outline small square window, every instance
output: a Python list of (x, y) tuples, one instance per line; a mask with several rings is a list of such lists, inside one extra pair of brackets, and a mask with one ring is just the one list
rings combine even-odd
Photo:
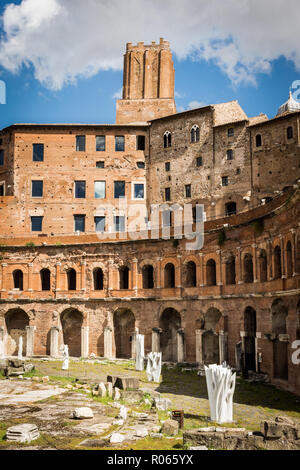
[(121, 152), (125, 151), (125, 140), (124, 136), (116, 136), (115, 139), (115, 151), (117, 152)]
[(104, 181), (95, 181), (94, 188), (95, 198), (98, 199), (105, 199), (106, 197), (106, 182)]
[(76, 136), (76, 151), (79, 152), (84, 152), (86, 148), (86, 136), (84, 135), (78, 135), (80, 136)]
[(142, 183), (134, 183), (134, 191), (133, 198), (136, 199), (144, 199), (144, 184)]
[(75, 232), (79, 231), (80, 232), (85, 232), (85, 215), (75, 215), (74, 218), (74, 228)]
[(233, 137), (234, 135), (234, 128), (229, 128), (228, 131), (228, 137)]
[(170, 201), (171, 199), (171, 192), (170, 188), (165, 188), (165, 201)]
[(104, 168), (105, 166), (105, 162), (103, 161), (99, 161), (97, 162), (96, 163), (96, 168)]
[(2, 149), (0, 149), (0, 166), (3, 166), (4, 164), (4, 150)]
[(202, 157), (197, 157), (196, 161), (196, 165), (197, 167), (201, 167), (203, 165), (203, 161)]
[(228, 186), (229, 182), (228, 176), (223, 176), (222, 179), (222, 186)]
[(106, 147), (105, 136), (96, 136), (96, 151), (105, 151), (106, 149)]
[(42, 230), (42, 225), (43, 217), (41, 216), (34, 216), (32, 217), (31, 218), (31, 231), (34, 232), (41, 232)]
[(84, 181), (75, 181), (75, 198), (85, 198), (86, 196), (86, 182)]
[(145, 167), (145, 163), (143, 162), (137, 162), (137, 167), (140, 169), (144, 169)]
[(190, 185), (186, 185), (185, 188), (185, 197), (187, 198), (191, 198), (191, 185), (189, 184)]
[(165, 165), (165, 171), (168, 172), (170, 171), (170, 162), (166, 162)]
[(42, 181), (34, 180), (36, 181), (32, 181), (32, 197), (36, 197), (39, 198), (43, 197), (43, 181)]
[(33, 144), (33, 161), (38, 162), (40, 162), (44, 161), (44, 144)]
[(104, 233), (105, 231), (105, 224), (106, 220), (105, 216), (99, 216), (94, 218), (95, 222), (95, 231), (100, 233)]
[(230, 161), (228, 160), (233, 160), (233, 151), (234, 150), (231, 149), (227, 150), (227, 160)]
[(114, 198), (117, 199), (125, 197), (125, 181), (115, 181), (114, 184)]
[(144, 151), (145, 149), (145, 136), (141, 135), (137, 136), (137, 141), (136, 150)]
[(114, 218), (114, 222), (115, 232), (125, 232), (125, 217), (123, 216), (115, 216)]

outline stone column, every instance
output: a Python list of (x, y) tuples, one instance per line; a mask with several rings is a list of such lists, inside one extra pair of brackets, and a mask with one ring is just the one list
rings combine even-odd
[(162, 258), (158, 258), (157, 261), (158, 261), (157, 264), (157, 287), (159, 290), (162, 286), (162, 279), (161, 266), (161, 262)]
[(243, 368), (245, 368), (245, 340), (246, 332), (242, 331), (240, 331), (240, 334), (242, 346), (243, 359), (242, 364)]
[(179, 329), (177, 332), (177, 362), (179, 363), (184, 362), (185, 357), (184, 350), (184, 331), (183, 329)]
[(201, 276), (200, 287), (204, 287), (205, 283), (204, 265), (204, 257), (203, 253), (200, 253), (200, 264)]
[(202, 337), (205, 330), (198, 329), (194, 332), (196, 332), (196, 362), (199, 364), (203, 364), (202, 344)]
[(5, 343), (4, 345), (5, 335), (4, 329), (2, 326), (0, 329), (0, 358), (4, 358), (5, 356), (5, 350), (4, 352)]
[(57, 263), (56, 266), (56, 278), (55, 289), (56, 291), (60, 291), (61, 290), (60, 281), (60, 271), (61, 263)]
[(221, 365), (224, 361), (228, 362), (228, 333), (221, 330), (219, 333), (219, 357), (220, 363)]
[(178, 262), (178, 266), (176, 271), (175, 272), (175, 288), (182, 288), (182, 283), (183, 285), (182, 278), (182, 268), (181, 261), (182, 257), (181, 255), (177, 255)]
[[(135, 257), (132, 261), (133, 262), (132, 279), (132, 289), (133, 287), (135, 297), (137, 297), (138, 285), (138, 267), (137, 265), (138, 261)], [(131, 287), (130, 285), (129, 288)]]
[(139, 329), (137, 328), (135, 328), (135, 330), (132, 336), (131, 349), (131, 358), (135, 360), (136, 358), (136, 338), (139, 333)]
[(2, 263), (1, 268), (2, 271), (1, 276), (1, 291), (4, 292), (6, 291), (6, 269), (7, 265), (6, 263)]
[(238, 269), (238, 284), (243, 284), (243, 274), (242, 263), (241, 248), (239, 247), (237, 247), (238, 255), (238, 264), (237, 262)]
[(257, 246), (258, 245), (254, 244), (252, 246), (253, 265), (254, 283), (256, 283), (258, 282), (258, 270), (257, 253)]
[(86, 291), (86, 261), (82, 261), (81, 264), (81, 291)]
[(59, 348), (58, 343), (59, 333), (59, 329), (56, 327), (52, 327), (50, 331), (50, 356), (55, 358), (58, 357), (59, 357)]
[(282, 236), (283, 235), (280, 235), (280, 239), (281, 257), (281, 269), (282, 279), (286, 279), (287, 275), (286, 274), (286, 270), (285, 257), (286, 259), (285, 253), (284, 240)]
[[(32, 281), (32, 273), (33, 263), (28, 263), (28, 286), (27, 290), (30, 292), (34, 291), (33, 290)], [(25, 291), (25, 287), (24, 285), (24, 289)]]
[(104, 358), (109, 359), (113, 359), (112, 346), (112, 330), (110, 327), (106, 327), (104, 330)]
[(81, 357), (86, 358), (88, 358), (89, 354), (89, 327), (87, 326), (81, 328)]
[(152, 352), (160, 352), (160, 339), (161, 329), (157, 328), (153, 328), (152, 331)]
[(110, 296), (114, 286), (113, 285), (113, 262), (112, 260), (108, 260), (108, 283), (107, 281), (108, 296)]
[(222, 286), (223, 285), (222, 272), (222, 254), (221, 250), (217, 250), (216, 252), (219, 257), (219, 272), (217, 276), (217, 284), (218, 286)]
[(268, 280), (273, 280), (273, 257), (272, 240), (268, 240), (268, 245), (269, 243), (268, 250), (268, 264), (267, 262), (268, 268)]
[(36, 326), (26, 326), (26, 357), (32, 357), (34, 354), (34, 340)]

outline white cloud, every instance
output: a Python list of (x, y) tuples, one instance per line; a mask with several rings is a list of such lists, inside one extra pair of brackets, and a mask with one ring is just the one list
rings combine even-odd
[(190, 102), (189, 101), (187, 108), (189, 110), (190, 110), (203, 107), (207, 105), (205, 102), (195, 100)]
[(293, 61), (300, 70), (300, 30), (299, 26), (300, 8), (299, 0), (219, 0), (112, 0), (22, 0), (20, 5), (8, 4), (3, 15), (3, 34), (0, 40), (0, 65), (15, 73), (24, 65), (33, 65), (36, 78), (50, 89), (60, 89), (63, 85), (74, 82), (78, 77), (90, 77), (102, 70), (121, 70), (123, 62), (122, 58), (126, 42), (144, 41), (148, 43), (162, 36), (170, 41), (172, 49), (180, 60), (189, 56), (196, 60), (202, 59), (215, 61), (233, 83), (246, 82), (255, 83), (256, 73), (270, 73), (271, 61), (281, 56)]
[(120, 88), (120, 89), (113, 94), (112, 98), (115, 99), (122, 99), (123, 89), (123, 87)]

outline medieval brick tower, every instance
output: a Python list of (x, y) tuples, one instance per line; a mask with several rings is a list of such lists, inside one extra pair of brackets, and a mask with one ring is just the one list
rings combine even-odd
[(174, 67), (169, 42), (161, 38), (159, 45), (154, 42), (150, 45), (145, 45), (141, 41), (135, 46), (130, 43), (127, 44), (127, 49), (124, 58), (123, 99), (117, 101), (117, 107), (116, 124), (144, 123), (150, 120), (170, 115), (176, 113), (176, 108), (174, 98)]

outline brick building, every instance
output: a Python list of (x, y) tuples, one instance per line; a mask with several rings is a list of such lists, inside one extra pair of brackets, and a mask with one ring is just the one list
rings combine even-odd
[[(137, 330), (145, 336), (145, 351), (161, 350), (165, 361), (206, 363), (228, 361), (231, 365), (268, 373), (274, 383), (300, 394), (300, 366), (292, 362), (294, 342), (300, 339), (300, 261), (299, 176), (300, 172), (299, 131), (300, 105), (290, 96), (273, 120), (264, 115), (249, 118), (236, 101), (208, 106), (176, 114), (174, 95), (174, 69), (169, 43), (161, 39), (160, 44), (128, 44), (124, 60), (123, 99), (117, 102), (116, 125), (16, 124), (0, 131), (0, 241), (1, 255), (0, 278), (0, 355), (16, 355), (18, 336), (24, 335), (24, 354), (59, 356), (62, 343), (68, 344), (72, 356), (134, 357), (134, 337)], [(156, 204), (171, 206), (175, 204), (203, 204), (206, 217), (203, 249), (189, 251), (186, 239), (175, 239), (172, 227), (170, 240), (163, 236), (164, 216), (160, 218), (159, 236), (151, 239), (150, 207)]]

